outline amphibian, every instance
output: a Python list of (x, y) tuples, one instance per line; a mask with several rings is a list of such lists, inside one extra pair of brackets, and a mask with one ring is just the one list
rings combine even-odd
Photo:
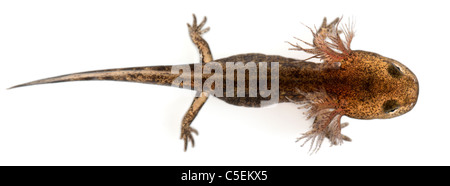
[[(242, 70), (245, 74), (245, 81), (260, 80), (261, 73), (250, 73), (250, 68), (256, 68), (260, 71), (264, 64), (268, 72), (265, 80), (252, 82), (268, 83), (268, 88), (277, 88), (276, 94), (272, 94), (271, 98), (277, 96), (276, 103), (292, 103), (301, 105), (306, 111), (307, 118), (314, 118), (314, 122), (310, 130), (297, 140), (305, 140), (302, 146), (307, 142), (311, 140), (311, 149), (317, 151), (325, 138), (329, 139), (332, 145), (339, 145), (346, 141), (350, 141), (349, 137), (341, 134), (341, 128), (346, 127), (347, 123), (341, 123), (341, 116), (360, 119), (383, 119), (395, 117), (404, 114), (413, 108), (418, 98), (419, 85), (416, 76), (405, 66), (396, 60), (371, 52), (350, 49), (350, 44), (353, 38), (354, 33), (351, 27), (339, 28), (340, 17), (328, 24), (326, 18), (318, 29), (310, 29), (314, 37), (312, 44), (299, 39), (307, 48), (291, 43), (293, 50), (297, 50), (312, 54), (312, 58), (304, 59), (297, 59), (274, 55), (268, 55), (255, 53), (241, 54), (214, 60), (208, 44), (202, 36), (210, 27), (203, 29), (206, 22), (206, 17), (199, 25), (194, 14), (194, 20), (192, 25), (188, 24), (189, 34), (194, 44), (198, 47), (201, 58), (201, 63), (194, 63), (186, 65), (137, 67), (90, 71), (59, 76), (35, 81), (15, 86), (11, 88), (40, 84), (60, 82), (88, 80), (109, 80), (135, 82), (170, 86), (181, 74), (172, 72), (174, 68), (181, 69), (186, 67), (191, 70), (200, 67), (200, 72), (189, 72), (188, 79), (179, 85), (198, 92), (181, 123), (181, 138), (184, 142), (185, 151), (190, 141), (194, 147), (194, 141), (192, 133), (198, 134), (197, 130), (190, 126), (204, 104), (211, 95), (232, 105), (251, 107), (261, 107), (269, 98), (258, 85), (256, 89), (258, 95), (251, 95), (251, 83), (245, 84), (245, 92), (240, 91), (236, 88), (232, 88), (232, 94), (223, 94), (219, 96), (216, 91), (226, 92), (227, 88), (217, 83), (229, 81), (234, 85), (238, 83), (238, 76), (212, 76), (220, 72), (207, 65), (214, 63), (222, 69), (222, 75), (227, 72), (227, 63), (239, 63), (243, 64), (232, 69), (233, 73)], [(212, 79), (214, 83), (210, 85), (209, 89), (199, 89), (198, 83), (207, 84)], [(322, 63), (315, 63), (307, 60), (317, 57)], [(276, 72), (273, 66), (266, 64), (276, 62)], [(207, 68), (209, 73), (204, 73)], [(273, 87), (276, 82), (278, 87)]]

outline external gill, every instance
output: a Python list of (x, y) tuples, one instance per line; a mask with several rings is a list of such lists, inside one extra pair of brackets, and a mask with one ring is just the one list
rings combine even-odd
[[(342, 18), (337, 18), (333, 21), (327, 25), (327, 20), (328, 19), (324, 18), (321, 27), (317, 30), (313, 31), (310, 27), (306, 26), (312, 33), (314, 38), (312, 44), (298, 38), (294, 38), (309, 46), (313, 48), (305, 48), (296, 43), (297, 44), (288, 43), (295, 48), (290, 48), (290, 50), (296, 50), (303, 51), (307, 53), (313, 54), (313, 56), (307, 59), (317, 58), (325, 62), (324, 63), (325, 67), (339, 68), (340, 64), (339, 61), (345, 59), (351, 52), (350, 45), (353, 38), (354, 37), (353, 24), (348, 25), (343, 29), (339, 29), (339, 24)], [(342, 40), (340, 36), (343, 32), (346, 40)]]
[(308, 110), (304, 113), (308, 119), (315, 118), (310, 131), (304, 133), (301, 137), (297, 138), (297, 142), (306, 139), (301, 146), (303, 147), (307, 142), (311, 141), (310, 152), (313, 153), (319, 150), (324, 139), (329, 138), (331, 146), (336, 145), (341, 145), (345, 139), (345, 141), (352, 141), (349, 137), (341, 134), (341, 128), (348, 126), (348, 123), (341, 124), (341, 118), (344, 114), (342, 110), (338, 108), (337, 104), (335, 100), (328, 96), (325, 90), (321, 90), (317, 92), (308, 93), (302, 92), (297, 88), (297, 92), (305, 97), (304, 101), (297, 102), (292, 100), (289, 101), (302, 106), (299, 107), (299, 109), (306, 109)]

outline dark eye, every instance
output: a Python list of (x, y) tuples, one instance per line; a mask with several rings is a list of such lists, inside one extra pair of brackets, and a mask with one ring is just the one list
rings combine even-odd
[(387, 70), (390, 75), (395, 78), (397, 78), (403, 75), (403, 74), (399, 67), (391, 63), (388, 68)]
[(398, 109), (400, 105), (398, 103), (396, 100), (390, 100), (386, 101), (383, 105), (382, 108), (385, 113), (388, 113), (393, 112)]

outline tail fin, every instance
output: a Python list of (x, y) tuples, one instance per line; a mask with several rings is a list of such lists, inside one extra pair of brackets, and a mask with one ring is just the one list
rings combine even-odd
[(124, 68), (90, 71), (70, 74), (59, 76), (33, 81), (27, 83), (21, 84), (8, 88), (9, 89), (33, 85), (53, 83), (62, 82), (74, 81), (97, 80), (104, 80), (123, 81), (145, 83), (151, 84), (166, 85), (170, 86), (173, 80), (179, 76), (179, 74), (172, 74), (171, 71), (172, 66), (152, 66), (148, 67), (140, 67)]

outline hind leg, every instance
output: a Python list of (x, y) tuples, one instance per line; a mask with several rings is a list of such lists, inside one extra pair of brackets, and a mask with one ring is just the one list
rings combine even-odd
[[(186, 152), (189, 141), (191, 142), (193, 148), (195, 144), (194, 139), (192, 133), (194, 133), (198, 135), (198, 131), (190, 126), (192, 122), (195, 118), (202, 107), (207, 100), (209, 95), (205, 92), (203, 92), (197, 97), (195, 97), (191, 105), (186, 113), (183, 118), (181, 126), (181, 134), (180, 138), (184, 141), (184, 149)], [(208, 43), (203, 39), (201, 35), (209, 31), (209, 27), (204, 29), (202, 29), (206, 22), (206, 16), (203, 20), (198, 26), (197, 24), (197, 20), (195, 15), (193, 15), (193, 22), (192, 26), (188, 24), (189, 33), (192, 41), (197, 47), (199, 51), (201, 62), (205, 63), (209, 62), (213, 60), (211, 52)]]
[(208, 27), (204, 29), (203, 28), (207, 20), (205, 16), (203, 20), (198, 26), (197, 24), (197, 20), (195, 15), (193, 15), (193, 22), (192, 27), (189, 23), (187, 24), (189, 31), (190, 37), (193, 42), (197, 47), (199, 51), (201, 60), (202, 63), (206, 63), (211, 61), (213, 60), (211, 52), (208, 43), (203, 39), (201, 35), (209, 31), (211, 29)]

